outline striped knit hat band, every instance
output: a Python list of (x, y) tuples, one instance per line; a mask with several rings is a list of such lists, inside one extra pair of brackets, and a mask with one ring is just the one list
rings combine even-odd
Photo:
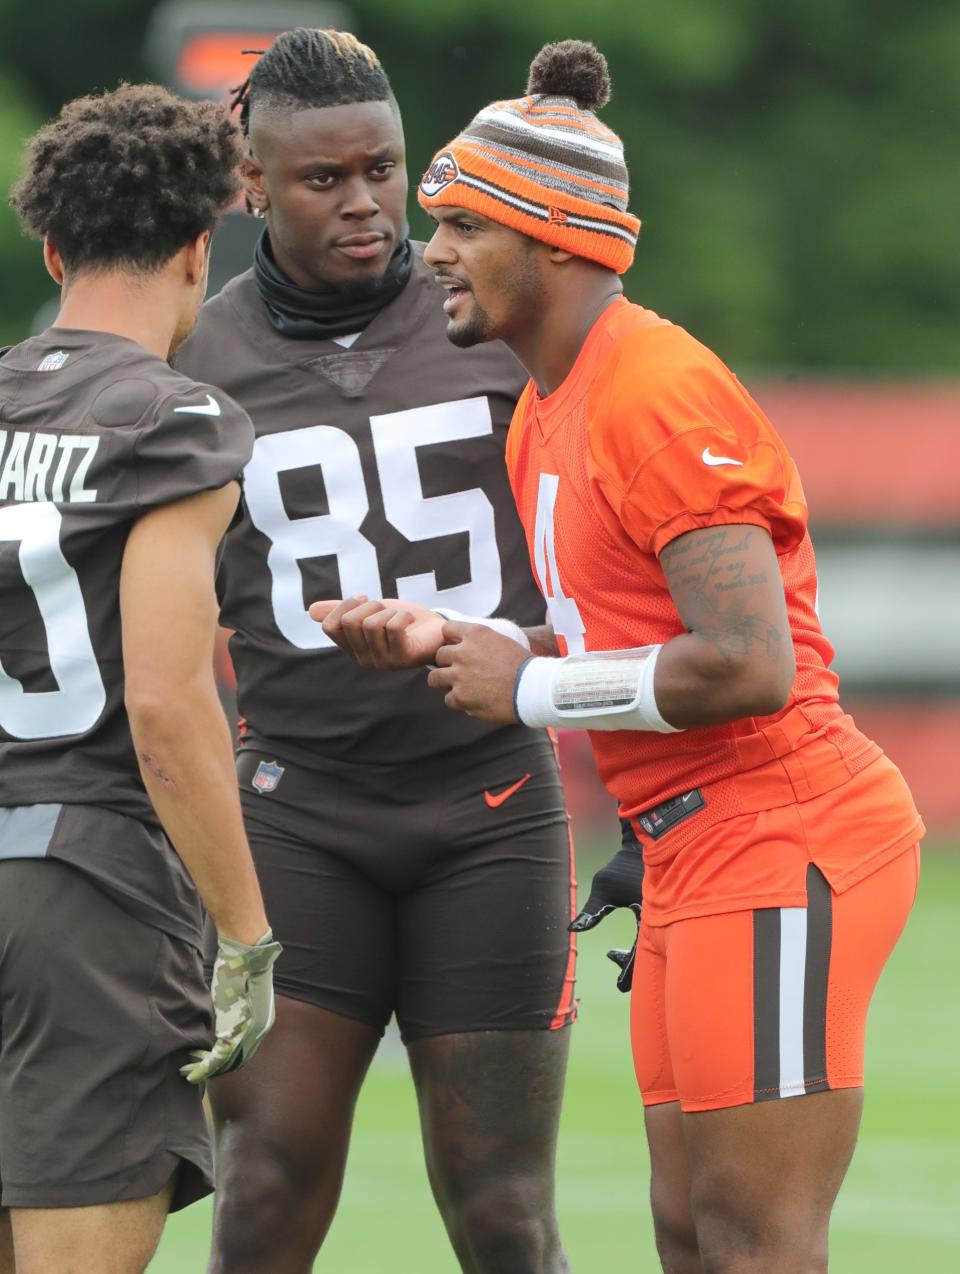
[(464, 131), (436, 155), (421, 182), (417, 197), (426, 211), (442, 205), (470, 209), (529, 236), (587, 258), (622, 274), (632, 264), (640, 221), (627, 211), (628, 179), (621, 140), (589, 110), (580, 108), (572, 97), (536, 94), (514, 100), (495, 102), (481, 111)]

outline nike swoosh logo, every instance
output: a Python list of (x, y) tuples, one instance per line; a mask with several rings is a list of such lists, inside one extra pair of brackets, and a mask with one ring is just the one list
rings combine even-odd
[(729, 457), (721, 456), (715, 456), (710, 452), (709, 448), (705, 448), (701, 455), (702, 462), (709, 466), (714, 466), (728, 464), (743, 467), (743, 462), (737, 460)]
[(213, 416), (215, 417), (220, 415), (221, 411), (219, 403), (208, 393), (206, 396), (206, 403), (187, 406), (181, 406), (173, 409), (175, 413), (195, 414)]
[(484, 799), (489, 808), (497, 808), (500, 806), (521, 788), (532, 776), (529, 772), (515, 783), (497, 794), (493, 794), (488, 790), (484, 790)]

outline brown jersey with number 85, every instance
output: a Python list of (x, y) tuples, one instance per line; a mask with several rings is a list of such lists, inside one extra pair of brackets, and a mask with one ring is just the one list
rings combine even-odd
[(474, 742), (496, 728), (448, 711), (419, 669), (397, 674), (366, 671), (337, 649), (306, 612), (310, 601), (359, 593), (406, 598), (479, 616), (506, 615), (522, 624), (542, 623), (544, 606), (532, 578), (503, 460), (505, 435), (526, 376), (511, 353), (499, 342), (463, 351), (445, 341), (441, 294), (418, 246), (411, 281), (350, 346), (326, 339), (291, 340), (271, 328), (251, 271), (237, 278), (204, 307), (194, 333), (177, 357), (180, 369), (224, 387), (251, 414), (258, 437), (244, 475), (245, 518), (229, 533), (220, 579), (224, 624), (236, 630), (230, 646), (238, 678), (239, 705), (252, 742), (282, 743), (282, 755), (308, 764), (318, 757), (386, 763), (432, 755)]

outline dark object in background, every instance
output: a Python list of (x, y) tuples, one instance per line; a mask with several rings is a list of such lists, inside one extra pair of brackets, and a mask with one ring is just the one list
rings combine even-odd
[[(153, 11), (145, 37), (144, 59), (164, 84), (186, 97), (229, 100), (233, 90), (245, 81), (256, 60), (243, 50), (265, 50), (282, 31), (299, 26), (336, 28), (354, 32), (355, 21), (348, 8), (331, 0), (263, 4), (260, 0), (226, 4), (221, 0), (166, 0)], [(208, 295), (213, 296), (231, 278), (249, 267), (261, 226), (247, 215), (242, 202), (226, 214), (213, 240)]]

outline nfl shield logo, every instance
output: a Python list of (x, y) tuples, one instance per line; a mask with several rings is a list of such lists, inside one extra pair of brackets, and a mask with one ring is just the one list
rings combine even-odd
[(45, 356), (38, 365), (36, 370), (42, 372), (56, 371), (62, 368), (68, 360), (69, 354), (61, 350), (59, 350)]
[(279, 766), (275, 761), (271, 762), (261, 761), (251, 781), (253, 787), (259, 794), (265, 794), (275, 791), (284, 772), (284, 767)]

